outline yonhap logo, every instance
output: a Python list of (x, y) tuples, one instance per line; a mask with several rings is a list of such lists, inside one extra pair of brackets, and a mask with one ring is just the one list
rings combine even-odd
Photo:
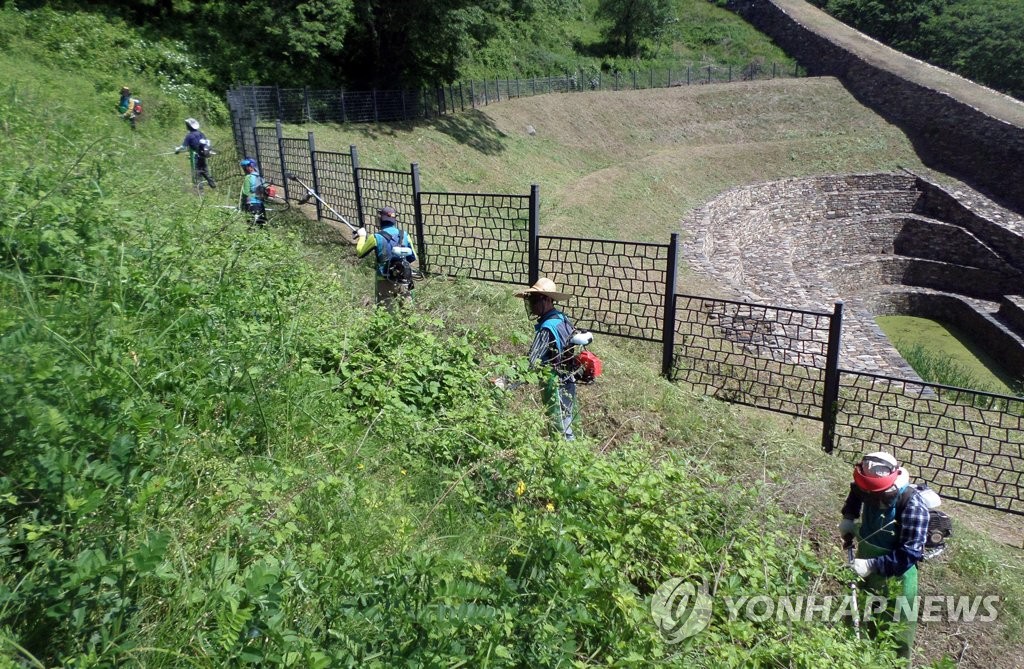
[(710, 624), (713, 601), (703, 588), (699, 589), (685, 579), (676, 577), (662, 583), (655, 592), (651, 604), (651, 615), (667, 643), (674, 644), (701, 632)]

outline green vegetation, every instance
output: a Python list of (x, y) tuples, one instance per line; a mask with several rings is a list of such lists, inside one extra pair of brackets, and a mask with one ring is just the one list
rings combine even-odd
[(876, 319), (879, 326), (886, 334), (903, 357), (925, 381), (947, 385), (1006, 394), (1015, 392), (1014, 388), (1018, 385), (1008, 374), (963, 332), (956, 327), (927, 318), (904, 316), (883, 316)]
[(357, 144), (363, 166), (407, 170), (411, 162), (419, 163), (424, 190), (527, 194), (531, 183), (541, 186), (541, 233), (665, 243), (686, 212), (727, 189), (745, 184), (813, 174), (896, 170), (900, 166), (925, 171), (904, 134), (860, 104), (834, 79), (812, 78), (634, 91), (551, 95), (517, 99), (459, 115), (399, 126), (347, 125), (285, 128), (286, 136), (303, 137), (313, 129), (320, 150), (342, 150)]
[[(470, 78), (545, 76), (580, 69), (588, 73), (673, 68), (712, 63), (742, 68), (754, 63), (791, 62), (784, 53), (735, 14), (704, 0), (644, 0), (650, 11), (636, 13), (636, 4), (597, 0), (389, 0), (326, 0), (265, 3), (258, 0), (209, 0), (205, 2), (179, 2), (175, 0), (131, 0), (119, 2), (64, 2), (61, 6), (108, 13), (149, 34), (166, 35), (189, 45), (189, 50), (210, 75), (213, 90), (222, 91), (239, 82), (361, 90), (424, 86)], [(124, 50), (144, 52), (154, 45), (151, 39), (125, 39)]]
[(810, 0), (839, 19), (896, 49), (1020, 99), (1024, 99), (1024, 4), (1015, 0)]
[[(880, 646), (856, 641), (845, 624), (731, 619), (719, 602), (708, 630), (675, 646), (665, 645), (647, 610), (652, 591), (670, 575), (707, 583), (717, 596), (837, 594), (849, 591), (832, 527), (849, 470), (808, 445), (801, 427), (750, 417), (657, 379), (643, 344), (601, 340), (605, 383), (582, 391), (584, 439), (572, 445), (549, 441), (533, 387), (506, 396), (485, 380), (520, 367), (530, 327), (507, 287), (427, 280), (417, 290), (416, 313), (389, 314), (362, 308), (372, 277), (344, 246), (307, 244), (331, 231), (299, 217), (263, 235), (191, 194), (185, 164), (153, 156), (180, 141), (179, 102), (146, 77), (148, 108), (168, 109), (133, 132), (112, 112), (117, 85), (135, 71), (54, 66), (27, 47), (0, 53), (0, 377), (0, 666), (152, 667), (279, 666), (485, 666), (886, 667), (896, 660)], [(999, 625), (964, 631), (976, 648), (1015, 659), (1024, 599), (1019, 556), (971, 532), (924, 584), (945, 594), (1002, 593)], [(867, 161), (871, 148), (841, 139), (836, 158), (827, 158), (802, 140), (775, 139), (798, 159)], [(721, 101), (701, 99), (725, 127), (743, 98), (734, 92)], [(232, 180), (219, 173), (218, 199), (233, 200)], [(719, 173), (689, 192), (712, 188), (727, 177)], [(776, 115), (795, 101), (770, 103)], [(212, 127), (220, 148), (228, 131)], [(480, 179), (497, 168), (482, 160)], [(768, 92), (785, 99), (801, 88)], [(929, 648), (931, 658), (959, 649)], [(818, 125), (826, 139), (843, 133)]]
[[(280, 666), (468, 664), (494, 666), (671, 662), (645, 604), (649, 593), (673, 574), (715, 581), (718, 594), (800, 594), (837, 565), (825, 566), (799, 532), (784, 531), (797, 520), (757, 504), (758, 491), (732, 485), (685, 454), (639, 440), (602, 455), (590, 440), (558, 445), (544, 437), (536, 403), (514, 401), (485, 383), (489, 374), (518, 364), (494, 335), (465, 329), (441, 318), (355, 309), (355, 295), (370, 279), (353, 268), (307, 263), (297, 233), (251, 234), (175, 188), (150, 160), (129, 173), (115, 167), (147, 150), (114, 115), (58, 103), (6, 56), (0, 65), (9, 82), (0, 104), (8, 125), (0, 151), (19, 158), (0, 167), (3, 198), (3, 307), (0, 313), (4, 462), (0, 624), (7, 658), (79, 666), (215, 666), (233, 662)], [(807, 623), (729, 621), (722, 616), (702, 639), (681, 646), (674, 665), (740, 666), (751, 657), (804, 665), (826, 656), (847, 667), (855, 643), (848, 630)], [(114, 135), (126, 149), (97, 148), (92, 138)], [(890, 656), (865, 650), (858, 654), (886, 664)]]

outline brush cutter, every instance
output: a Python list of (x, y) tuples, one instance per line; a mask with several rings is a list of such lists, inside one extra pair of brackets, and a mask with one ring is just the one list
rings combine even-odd
[[(853, 625), (857, 641), (861, 640), (857, 592), (857, 585), (856, 578), (850, 582)], [(847, 535), (844, 539), (844, 546), (847, 551), (848, 566), (852, 569), (855, 558), (854, 544), (852, 535)]]
[(348, 220), (326, 202), (309, 186), (292, 173), (287, 173), (285, 177), (296, 182), (306, 190), (306, 195), (297, 202), (300, 204), (305, 204), (309, 202), (311, 198), (314, 198), (331, 212), (353, 232), (354, 236), (358, 229), (352, 225)]

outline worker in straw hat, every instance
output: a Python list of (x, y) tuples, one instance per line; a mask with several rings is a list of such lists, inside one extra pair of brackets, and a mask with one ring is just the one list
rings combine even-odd
[[(556, 284), (548, 278), (540, 278), (535, 284), (514, 295), (524, 299), (527, 313), (536, 319), (535, 336), (528, 355), (530, 366), (544, 365), (549, 371), (544, 387), (543, 398), (552, 420), (554, 430), (569, 441), (575, 437), (572, 427), (576, 409), (576, 383), (564, 357), (571, 356), (570, 343), (575, 328), (565, 315), (555, 307), (554, 302), (568, 299), (570, 295), (558, 291)], [(505, 386), (504, 380), (498, 380), (498, 386)]]

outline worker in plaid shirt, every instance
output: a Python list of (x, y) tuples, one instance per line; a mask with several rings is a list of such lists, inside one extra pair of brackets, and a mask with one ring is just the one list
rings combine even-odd
[(918, 564), (923, 558), (929, 520), (929, 510), (915, 487), (910, 485), (909, 476), (892, 455), (882, 452), (866, 454), (855, 467), (850, 492), (842, 509), (842, 519), (839, 528), (845, 543), (858, 538), (856, 557), (849, 566), (865, 581), (866, 588), (879, 594), (888, 594), (888, 579), (899, 579), (902, 587), (895, 606), (905, 606), (899, 619), (907, 622), (907, 630), (900, 638), (899, 654), (910, 660), (916, 628), (916, 608), (915, 603), (918, 592)]

